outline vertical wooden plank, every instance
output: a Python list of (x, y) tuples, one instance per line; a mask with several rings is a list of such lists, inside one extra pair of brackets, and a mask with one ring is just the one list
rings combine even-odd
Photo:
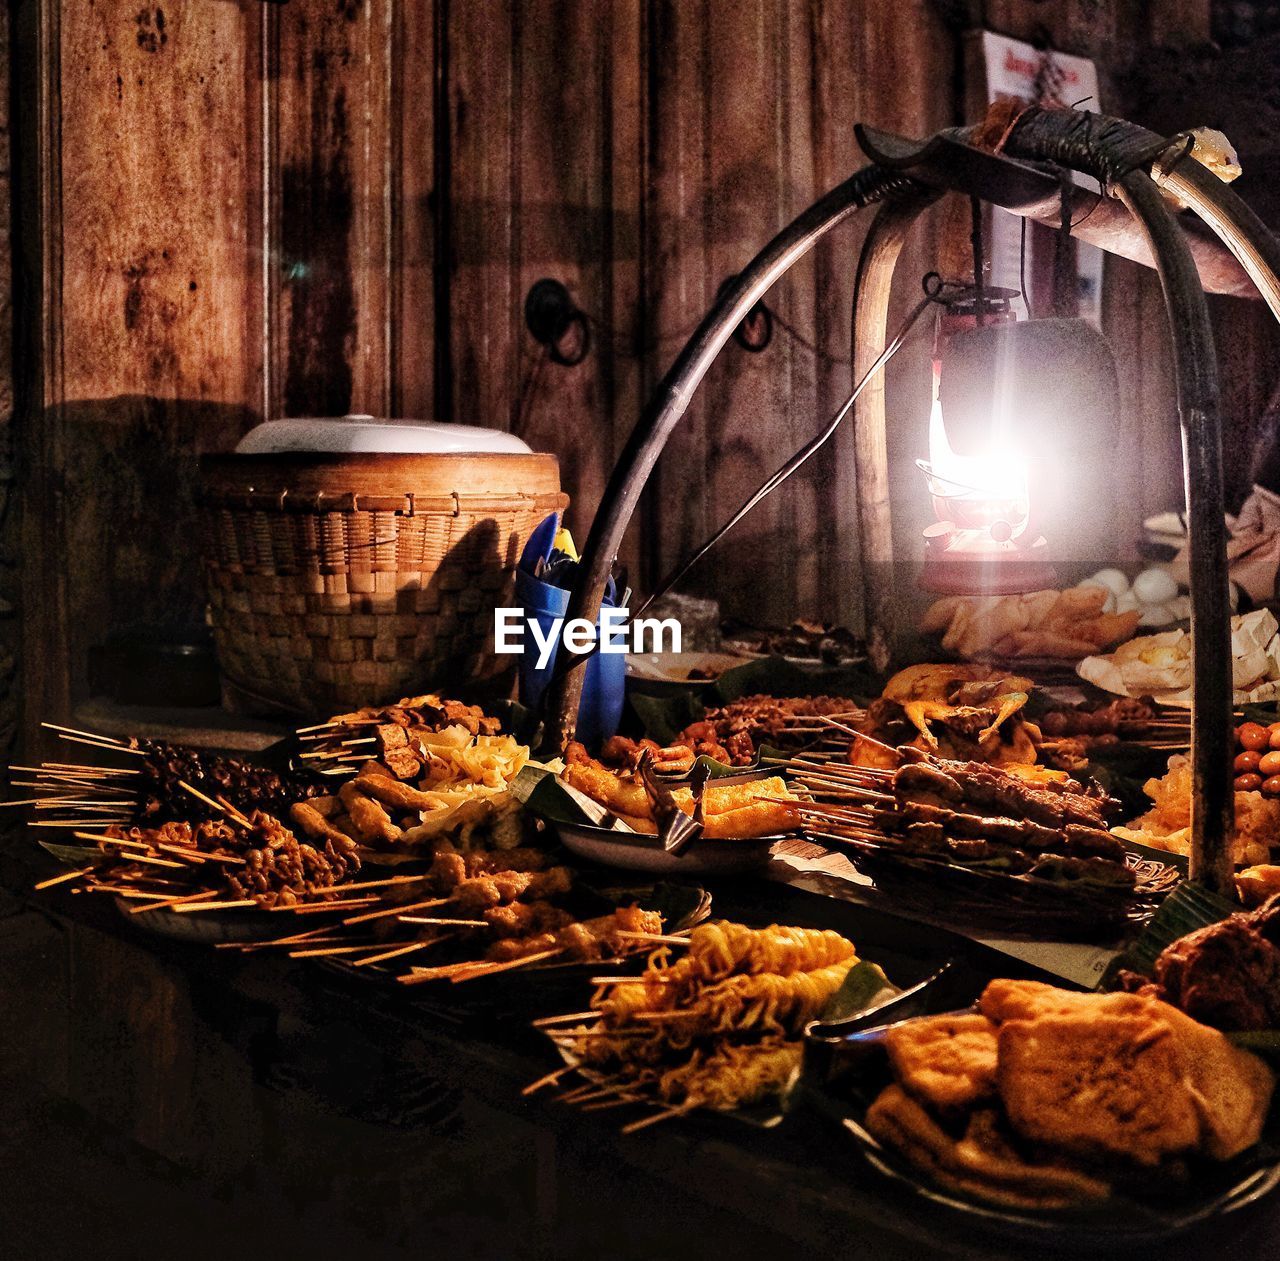
[(23, 228), (24, 290), (42, 314), (23, 396), (29, 534), (24, 552), (28, 733), (41, 718), (62, 714), (85, 688), (87, 647), (117, 628), (176, 630), (199, 622), (202, 599), (192, 505), (197, 454), (229, 447), (252, 420), (245, 403), (256, 396), (261, 378), (261, 311), (254, 273), (260, 255), (249, 233), (260, 180), (250, 104), (258, 88), (258, 7), (248, 3), (209, 6), (192, 0), (141, 6), (108, 0), (91, 6), (31, 6), (24, 46), (32, 50), (30, 105), (24, 126), (33, 152), (28, 188), (38, 191), (39, 205)]
[(572, 498), (567, 519), (579, 540), (586, 534), (613, 458), (612, 407), (606, 384), (617, 354), (608, 314), (611, 303), (610, 272), (615, 263), (612, 234), (612, 96), (609, 69), (615, 16), (625, 19), (624, 6), (600, 6), (588, 0), (570, 0), (550, 7), (542, 0), (518, 0), (514, 6), (513, 83), (515, 139), (513, 154), (516, 211), (512, 220), (512, 268), (510, 298), (518, 317), (530, 287), (544, 276), (561, 281), (596, 322), (589, 356), (574, 368), (553, 364), (518, 318), (512, 325), (511, 353), (516, 370), (510, 407), (511, 425), (534, 449), (558, 455), (562, 486)]
[[(737, 272), (793, 215), (790, 179), (792, 107), (787, 9), (768, 0), (740, 3), (711, 0), (707, 14), (708, 61), (705, 94), (706, 179), (702, 212), (707, 222), (707, 306), (724, 278)], [(780, 326), (764, 354), (751, 355), (731, 341), (721, 353), (702, 386), (707, 461), (704, 479), (708, 531), (718, 525), (801, 443), (800, 435), (814, 429), (811, 362)], [(809, 484), (807, 479), (784, 485), (755, 509), (691, 579), (719, 596), (725, 615), (784, 625), (805, 606), (797, 585), (805, 574), (803, 539), (798, 536), (796, 504)], [(811, 290), (811, 264), (803, 263), (782, 279), (766, 299), (771, 307), (794, 316), (796, 295)], [(667, 501), (682, 493), (677, 471)], [(681, 540), (680, 553), (700, 538)]]
[[(925, 0), (913, 0), (908, 4), (891, 8), (870, 2), (862, 6), (855, 79), (852, 88), (860, 120), (908, 135), (926, 136), (952, 122), (957, 86), (954, 79), (955, 45), (933, 6)], [(914, 461), (927, 453), (930, 382), (931, 323), (926, 316), (907, 343), (884, 370), (887, 411), (887, 450), (890, 479), (894, 562), (905, 612), (902, 625), (912, 624), (911, 609), (928, 600), (915, 587), (923, 552), (920, 532), (932, 519), (929, 500)], [(896, 268), (888, 324), (892, 336), (920, 295), (923, 275), (940, 267), (940, 248), (947, 207), (945, 202), (925, 214), (909, 235)], [(848, 467), (852, 469), (852, 434), (847, 434)], [(913, 41), (902, 40), (901, 31), (908, 28), (917, 34)]]
[(522, 296), (516, 290), (518, 132), (514, 91), (513, 25), (516, 17), (515, 0), (487, 0), (483, 4), (451, 3), (447, 7), (449, 60), (448, 71), (451, 258), (436, 262), (448, 266), (450, 281), (450, 340), (453, 389), (450, 419), (507, 430), (512, 426), (516, 395), (516, 349)]
[[(853, 125), (860, 120), (856, 42), (849, 38), (849, 11), (843, 4), (823, 3), (809, 6), (809, 59), (811, 64), (812, 190), (816, 196), (836, 185), (865, 163), (853, 139)], [(813, 511), (818, 568), (814, 579), (819, 601), (813, 612), (827, 619), (856, 625), (862, 582), (862, 563), (856, 535), (856, 487), (853, 471), (853, 427), (850, 419), (834, 437), (828, 450), (812, 462)], [(870, 219), (860, 216), (818, 244), (814, 252), (812, 292), (808, 307), (813, 312), (814, 341), (822, 353), (816, 363), (815, 428), (838, 410), (852, 386), (850, 351), (851, 300), (857, 257)], [(804, 79), (797, 69), (796, 83), (803, 86)]]
[[(650, 7), (645, 55), (648, 85), (648, 164), (644, 204), (644, 276), (649, 334), (655, 348), (649, 363), (648, 394), (709, 305), (716, 282), (708, 276), (708, 153), (706, 83), (708, 73), (707, 0), (654, 0)], [(703, 487), (709, 451), (706, 439), (707, 401), (711, 384), (707, 381), (695, 396), (650, 479), (644, 503), (645, 587), (652, 590), (680, 555), (706, 537), (711, 520)], [(686, 591), (699, 581), (706, 583), (705, 574), (695, 574)]]
[(397, 416), (434, 418), (437, 321), (435, 315), (435, 219), (449, 190), (435, 188), (437, 119), (434, 104), (434, 70), (439, 52), (436, 46), (437, 3), (400, 3), (393, 4), (395, 28), (391, 45), (390, 86), (391, 110), (389, 164), (392, 183), (391, 228), (390, 411)]
[(353, 411), (386, 416), (390, 405), (390, 267), (391, 125), (390, 108), (392, 0), (299, 0), (280, 9), (276, 55), (279, 78), (274, 129), (279, 144), (273, 163), (279, 182), (279, 217), (274, 236), (279, 262), (280, 307), (275, 336), (279, 390), (275, 407), (284, 415), (341, 415)]
[(188, 0), (163, 5), (106, 0), (96, 4), (66, 6), (60, 20), (60, 149), (62, 205), (58, 230), (63, 258), (61, 304), (64, 401), (132, 394), (240, 403), (252, 395), (258, 356), (247, 331), (254, 304), (248, 288), (247, 204), (258, 179), (246, 141), (246, 98), (255, 39), (248, 4), (210, 5)]

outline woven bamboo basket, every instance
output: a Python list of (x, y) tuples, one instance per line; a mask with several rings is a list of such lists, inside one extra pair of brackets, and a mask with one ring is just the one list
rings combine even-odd
[(231, 703), (239, 708), (318, 716), (398, 698), (430, 685), (450, 687), (466, 679), (494, 677), (508, 663), (493, 652), (493, 609), (512, 601), (514, 568), (530, 533), (548, 514), (565, 509), (555, 457), (534, 454), (322, 455), (218, 455), (201, 460), (201, 512), (208, 592), (217, 653)]

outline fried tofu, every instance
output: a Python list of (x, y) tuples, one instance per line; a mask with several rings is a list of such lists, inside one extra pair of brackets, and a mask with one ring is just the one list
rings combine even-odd
[(1121, 1014), (1079, 1010), (1071, 1013), (1003, 1022), (998, 1032), (998, 1090), (1012, 1129), (1025, 1139), (1089, 1159), (1119, 1161), (1149, 1168), (1198, 1148), (1201, 1136), (1200, 1112), (1186, 1083), (1182, 1058), (1170, 1024), (1148, 1012)]
[(1031, 1162), (1021, 1156), (1004, 1133), (996, 1112), (984, 1108), (973, 1113), (963, 1138), (957, 1139), (940, 1126), (918, 1102), (897, 1085), (889, 1085), (873, 1103), (866, 1116), (866, 1127), (879, 1142), (897, 1151), (947, 1189), (1003, 1206), (1045, 1209), (1065, 1208), (1102, 1201), (1111, 1193), (1109, 1183), (1061, 1163)]
[(977, 1013), (939, 1016), (907, 1022), (889, 1030), (884, 1043), (897, 1078), (912, 1096), (944, 1113), (965, 1108), (994, 1095), (996, 1087), (997, 1053), (996, 1026), (984, 1016)]

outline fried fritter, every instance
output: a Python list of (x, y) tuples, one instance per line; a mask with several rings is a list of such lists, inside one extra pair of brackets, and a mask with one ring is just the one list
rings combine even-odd
[(881, 1142), (898, 1151), (944, 1187), (997, 1204), (1050, 1210), (1105, 1200), (1110, 1192), (1110, 1184), (1065, 1165), (1029, 1162), (1021, 1156), (1003, 1132), (996, 1114), (987, 1108), (973, 1113), (963, 1139), (952, 1138), (928, 1113), (898, 1085), (889, 1085), (873, 1103), (866, 1116), (866, 1128)]
[(979, 1008), (983, 1015), (998, 1023), (1008, 1020), (1034, 1020), (1043, 1016), (1067, 1015), (1082, 1011), (1113, 1014), (1140, 1013), (1147, 1010), (1146, 1000), (1134, 995), (1081, 993), (1063, 990), (1041, 982), (997, 978), (988, 984), (979, 1000)]
[(1208, 1028), (1167, 1004), (1159, 1001), (1152, 1003), (1172, 1028), (1192, 1100), (1201, 1118), (1203, 1148), (1211, 1158), (1228, 1160), (1258, 1142), (1268, 1112), (1275, 1079), (1269, 1067), (1257, 1056), (1232, 1044), (1220, 1031)]
[(1150, 1012), (1111, 1014), (1096, 1010), (1004, 1022), (999, 1028), (998, 1088), (1012, 1128), (1023, 1138), (1089, 1159), (1119, 1161), (1149, 1167), (1196, 1149), (1201, 1139), (1200, 1113), (1187, 1086), (1182, 1058), (1170, 1024)]
[(996, 1026), (982, 1014), (941, 1015), (907, 1022), (888, 1031), (884, 1042), (896, 1076), (914, 1097), (943, 1112), (961, 1109), (993, 1096), (996, 1088), (997, 1052)]

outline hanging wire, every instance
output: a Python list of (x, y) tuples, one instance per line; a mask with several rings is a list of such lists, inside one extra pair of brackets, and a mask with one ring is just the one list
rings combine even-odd
[(1029, 303), (1026, 279), (1027, 233), (1027, 219), (1024, 215), (1020, 220), (1021, 227), (1020, 236), (1020, 252), (1019, 267), (1020, 293), (1028, 321), (1033, 319)]
[(898, 351), (926, 309), (936, 303), (944, 304), (965, 286), (945, 281), (935, 272), (930, 272), (922, 279), (923, 296), (910, 311), (895, 335), (859, 380), (823, 430), (795, 453), (747, 498), (740, 508), (702, 544), (648, 596), (635, 616), (640, 617), (653, 601), (660, 598), (677, 585), (703, 557), (764, 499), (801, 467), (832, 438), (862, 392)]

